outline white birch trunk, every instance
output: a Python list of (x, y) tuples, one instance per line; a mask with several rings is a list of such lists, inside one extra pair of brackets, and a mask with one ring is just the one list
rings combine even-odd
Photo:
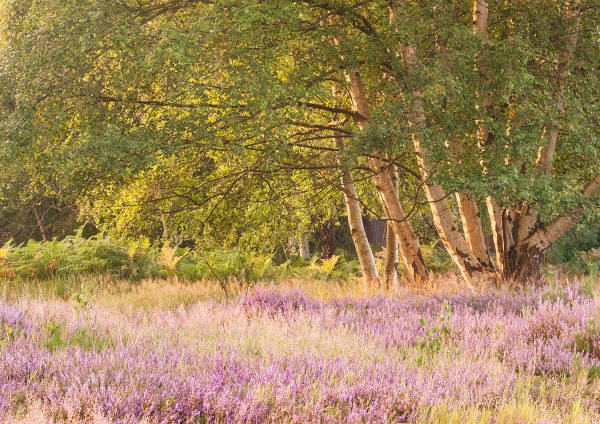
[[(386, 222), (385, 231), (385, 250), (384, 273), (385, 288), (389, 290), (390, 289), (396, 290), (399, 288), (398, 267), (398, 242), (394, 233), (392, 226), (389, 222)], [(396, 167), (392, 164), (392, 170), (394, 178), (394, 185), (398, 191), (398, 175)]]
[(351, 235), (360, 264), (363, 277), (366, 283), (376, 282), (380, 280), (374, 256), (366, 234), (362, 218), (362, 213), (357, 189), (352, 177), (351, 172), (343, 161), (343, 151), (345, 147), (343, 138), (335, 137), (336, 145), (338, 149), (338, 161), (341, 172), (341, 181), (347, 213), (348, 223)]
[[(398, 241), (400, 254), (408, 276), (415, 281), (420, 281), (428, 277), (428, 273), (421, 250), (419, 240), (402, 207), (397, 190), (394, 184), (392, 167), (382, 159), (370, 158), (369, 164), (374, 174), (375, 184), (379, 194), (383, 200), (383, 205), (386, 215)], [(352, 70), (347, 75), (350, 93), (355, 111), (363, 117), (357, 122), (362, 131), (374, 123), (367, 102), (363, 82), (358, 71)], [(384, 154), (376, 150), (373, 155), (383, 158)]]
[(469, 195), (465, 193), (456, 193), (456, 197), (458, 205), (465, 238), (473, 253), (483, 265), (483, 266), (491, 271), (493, 268), (488, 253), (485, 241), (479, 209), (476, 201)]
[(385, 243), (385, 253), (384, 276), (385, 285), (386, 289), (397, 290), (399, 285), (398, 270), (398, 243), (391, 225), (387, 222), (386, 226)]
[(299, 254), (300, 257), (306, 260), (310, 259), (310, 247), (308, 237), (306, 234), (302, 234), (298, 242), (298, 246)]
[(492, 234), (496, 254), (495, 259), (495, 266), (498, 273), (503, 273), (505, 268), (505, 257), (504, 246), (503, 229), (502, 210), (494, 199), (489, 195), (486, 199), (486, 203)]
[[(413, 130), (412, 138), (427, 198), (431, 208), (436, 228), (446, 249), (459, 268), (463, 276), (467, 282), (476, 281), (484, 277), (485, 271), (484, 266), (473, 253), (465, 239), (460, 232), (449, 204), (447, 196), (441, 185), (427, 183), (429, 176), (428, 151), (419, 134), (420, 129), (424, 127), (426, 119), (421, 90), (415, 87), (412, 91), (412, 112), (410, 118), (410, 124)], [(412, 69), (416, 66), (417, 60), (415, 48), (409, 45), (402, 48), (403, 58), (407, 68)]]

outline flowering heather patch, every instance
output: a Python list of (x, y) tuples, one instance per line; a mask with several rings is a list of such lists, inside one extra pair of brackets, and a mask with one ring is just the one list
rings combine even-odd
[(458, 295), (441, 298), (410, 296), (400, 299), (382, 296), (335, 299), (325, 302), (309, 298), (301, 292), (259, 289), (227, 302), (206, 301), (173, 310), (144, 311), (70, 302), (23, 299), (0, 303), (0, 420), (19, 422), (78, 421), (115, 422), (357, 422), (447, 422), (469, 418), (478, 422), (562, 422), (566, 419), (594, 422), (600, 418), (600, 301), (571, 292), (554, 298), (540, 292), (529, 294)]

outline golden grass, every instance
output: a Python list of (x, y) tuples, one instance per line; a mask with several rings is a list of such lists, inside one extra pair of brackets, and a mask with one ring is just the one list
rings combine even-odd
[[(353, 297), (357, 298), (373, 296), (377, 294), (401, 297), (410, 293), (424, 295), (436, 295), (453, 294), (470, 291), (458, 275), (450, 273), (435, 277), (425, 285), (417, 286), (403, 282), (399, 288), (393, 289), (385, 289), (373, 284), (368, 284), (359, 278), (349, 281), (330, 281), (299, 279), (295, 278), (276, 283), (271, 281), (265, 281), (256, 283), (251, 286), (233, 281), (226, 284), (227, 297), (220, 283), (215, 281), (205, 281), (189, 282), (174, 280), (164, 280), (148, 279), (134, 285), (126, 281), (120, 281), (102, 285), (99, 290), (95, 290), (91, 298), (95, 303), (123, 307), (138, 307), (146, 309), (165, 308), (170, 309), (182, 305), (186, 306), (201, 301), (211, 299), (222, 300), (228, 297), (236, 297), (254, 287), (275, 288), (283, 291), (298, 290), (313, 298), (325, 301), (335, 298)], [(91, 286), (88, 281), (87, 287)]]
[[(428, 296), (441, 296), (461, 293), (484, 292), (492, 293), (499, 289), (519, 289), (508, 285), (480, 284), (476, 287), (468, 287), (459, 274), (453, 272), (434, 274), (429, 281), (419, 284), (401, 281), (398, 288), (386, 289), (373, 284), (367, 284), (358, 278), (348, 281), (331, 281), (291, 278), (281, 282), (265, 281), (250, 285), (235, 281), (226, 282), (227, 296), (220, 282), (209, 280), (191, 282), (175, 278), (169, 279), (146, 279), (139, 282), (134, 282), (103, 275), (62, 277), (49, 280), (8, 280), (0, 281), (0, 299), (16, 299), (22, 297), (44, 299), (61, 298), (59, 299), (83, 298), (98, 304), (123, 308), (162, 309), (172, 309), (181, 305), (186, 306), (209, 299), (222, 300), (236, 297), (254, 287), (276, 288), (283, 291), (300, 290), (310, 297), (325, 301), (335, 298), (354, 297), (366, 297), (379, 294), (396, 297), (403, 297), (409, 294)], [(564, 277), (556, 279), (561, 287), (581, 282), (581, 278), (576, 280)], [(590, 286), (595, 292), (600, 292), (600, 280), (596, 279)]]

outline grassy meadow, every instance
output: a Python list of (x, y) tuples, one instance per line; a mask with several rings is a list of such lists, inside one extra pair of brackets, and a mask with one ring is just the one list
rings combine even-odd
[[(446, 268), (425, 285), (408, 285), (403, 278), (398, 287), (385, 288), (362, 281), (352, 257), (337, 256), (329, 260), (278, 260), (272, 257), (231, 252), (200, 252), (151, 246), (141, 241), (73, 237), (60, 241), (7, 245), (0, 252), (0, 418), (2, 422), (190, 423), (265, 422), (384, 423), (407, 422), (432, 423), (592, 423), (600, 421), (600, 286), (595, 269), (595, 250), (586, 255), (588, 274), (571, 274), (546, 265), (546, 284), (528, 287), (483, 285), (469, 289), (453, 268)], [(429, 260), (444, 266), (447, 258), (432, 251)]]
[(200, 422), (328, 422), (383, 423), (406, 422), (435, 423), (592, 423), (600, 421), (600, 302), (598, 282), (590, 278), (582, 282), (564, 280), (549, 286), (526, 290), (489, 288), (464, 291), (458, 280), (443, 292), (433, 284), (425, 289), (379, 290), (356, 281), (340, 282), (292, 278), (278, 283), (258, 282), (248, 287), (229, 281), (226, 295), (217, 280), (189, 283), (172, 280), (146, 279), (136, 283), (111, 277), (75, 276), (38, 281), (4, 282), (0, 307), (0, 416), (3, 422), (25, 423), (40, 422)]

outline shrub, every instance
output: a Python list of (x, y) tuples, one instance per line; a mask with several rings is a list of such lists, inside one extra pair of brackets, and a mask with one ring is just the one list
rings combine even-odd
[(105, 275), (137, 281), (144, 278), (157, 277), (165, 278), (174, 276), (188, 280), (202, 280), (215, 279), (247, 283), (263, 280), (279, 280), (284, 278), (295, 277), (323, 280), (348, 280), (358, 275), (360, 271), (358, 261), (346, 258), (343, 253), (326, 260), (321, 260), (316, 257), (309, 261), (299, 259), (289, 260), (279, 264), (274, 263), (273, 255), (243, 252), (235, 250), (207, 251), (177, 248), (166, 245), (161, 248), (152, 245), (146, 239), (121, 239), (115, 240), (99, 235), (86, 239), (80, 232), (64, 239), (45, 242), (29, 241), (27, 244), (16, 246), (9, 241), (0, 251), (0, 275), (8, 279), (47, 280), (74, 276), (97, 275)]
[(56, 276), (69, 275), (108, 274), (123, 278), (138, 279), (155, 276), (158, 274), (154, 251), (146, 240), (132, 240), (126, 239), (112, 240), (99, 236), (84, 238), (79, 231), (75, 236), (70, 236), (62, 240), (54, 240), (47, 242), (39, 242), (31, 240), (25, 245), (15, 246), (9, 241), (3, 248), (1, 257), (5, 258), (0, 262), (3, 275), (34, 279), (48, 279)]

